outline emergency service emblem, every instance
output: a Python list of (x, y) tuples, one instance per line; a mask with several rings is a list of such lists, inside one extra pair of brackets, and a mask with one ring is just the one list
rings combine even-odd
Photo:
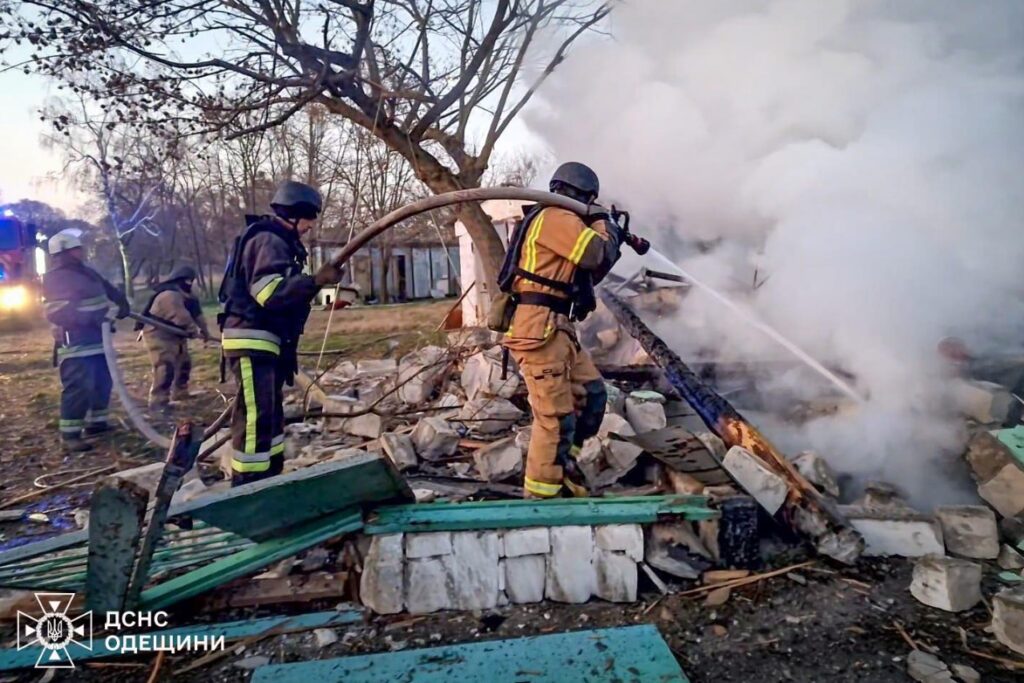
[(75, 595), (74, 593), (35, 593), (35, 597), (42, 615), (38, 617), (19, 611), (17, 615), (17, 650), (37, 644), (42, 648), (35, 668), (75, 668), (67, 647), (74, 644), (91, 651), (93, 646), (92, 629), (92, 612), (87, 612), (75, 618), (68, 617), (68, 613)]

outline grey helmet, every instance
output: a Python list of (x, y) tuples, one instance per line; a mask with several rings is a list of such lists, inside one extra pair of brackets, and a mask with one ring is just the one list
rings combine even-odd
[(598, 176), (590, 167), (578, 162), (567, 162), (560, 165), (555, 171), (549, 183), (549, 188), (553, 191), (556, 183), (561, 183), (569, 186), (585, 194), (598, 196), (600, 187)]
[(167, 282), (171, 282), (179, 280), (195, 280), (197, 277), (197, 272), (191, 265), (182, 265), (174, 269), (170, 274), (165, 281)]
[(271, 201), (271, 207), (280, 214), (287, 213), (289, 218), (313, 218), (322, 211), (322, 197), (317, 189), (307, 184), (295, 181), (284, 181), (277, 189)]

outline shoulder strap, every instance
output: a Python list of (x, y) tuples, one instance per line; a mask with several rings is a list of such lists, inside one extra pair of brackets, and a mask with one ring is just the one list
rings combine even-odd
[(526, 234), (531, 223), (546, 207), (538, 204), (530, 207), (516, 226), (509, 238), (508, 248), (499, 274), (497, 283), (500, 291), (507, 293), (511, 292), (513, 283), (521, 271), (519, 264), (521, 257), (522, 247), (525, 241)]

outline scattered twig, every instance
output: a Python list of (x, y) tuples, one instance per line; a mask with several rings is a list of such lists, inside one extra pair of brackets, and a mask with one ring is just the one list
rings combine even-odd
[(116, 469), (117, 465), (110, 465), (67, 480), (60, 484), (41, 489), (35, 490), (18, 497), (0, 503), (0, 508), (4, 508), (9, 507), (17, 503), (32, 499), (59, 488), (62, 488), (93, 476), (100, 473)]
[(166, 651), (161, 650), (158, 653), (147, 681), (147, 683), (156, 683), (158, 677), (166, 656)]
[(782, 575), (794, 570), (810, 566), (816, 563), (816, 559), (772, 571), (729, 581), (711, 584), (678, 593), (679, 596), (684, 596), (697, 595), (721, 588), (731, 588), (743, 586), (760, 582), (760, 581)]
[(908, 633), (903, 626), (898, 620), (893, 620), (893, 625), (901, 636), (913, 650), (919, 650), (920, 648), (914, 640)]

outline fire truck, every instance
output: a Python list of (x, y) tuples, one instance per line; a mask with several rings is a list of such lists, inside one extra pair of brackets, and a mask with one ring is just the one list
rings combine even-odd
[(0, 323), (11, 321), (23, 321), (28, 322), (38, 319), (41, 296), (40, 271), (45, 267), (37, 244), (36, 229), (33, 224), (23, 222), (8, 209), (0, 217)]

